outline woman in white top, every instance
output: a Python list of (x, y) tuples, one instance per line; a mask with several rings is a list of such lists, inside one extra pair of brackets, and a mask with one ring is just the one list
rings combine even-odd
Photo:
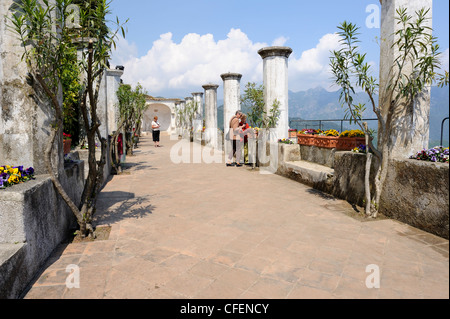
[(154, 118), (154, 121), (152, 121), (152, 130), (153, 140), (155, 144), (155, 147), (160, 147), (159, 143), (160, 141), (160, 125), (158, 121), (158, 117), (156, 115)]

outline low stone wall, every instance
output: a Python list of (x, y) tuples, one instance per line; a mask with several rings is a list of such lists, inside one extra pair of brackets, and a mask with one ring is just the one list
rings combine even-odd
[[(53, 251), (61, 242), (67, 238), (69, 230), (76, 227), (76, 221), (73, 214), (54, 188), (52, 181), (48, 175), (39, 175), (33, 180), (0, 191), (0, 298), (18, 298)], [(82, 160), (65, 166), (65, 175), (61, 177), (61, 182), (71, 198), (77, 203), (80, 201), (84, 183), (84, 164)]]
[(392, 160), (389, 164), (389, 168), (386, 180), (386, 185), (382, 193), (380, 205), (380, 212), (385, 215), (413, 226), (435, 234), (444, 238), (449, 239), (449, 164), (435, 163), (408, 159), (406, 160)]
[[(389, 164), (386, 182), (381, 195), (380, 212), (384, 215), (444, 238), (449, 239), (449, 164), (443, 164), (407, 159), (405, 160), (391, 160)], [(351, 203), (364, 207), (365, 195), (364, 181), (365, 177), (366, 155), (362, 154), (329, 150), (320, 150), (316, 147), (295, 145), (280, 145), (279, 152), (278, 174), (291, 178)], [(375, 168), (377, 164), (377, 159), (373, 158), (370, 180), (373, 184), (375, 176)], [(323, 173), (321, 178), (312, 179), (310, 172)], [(288, 157), (284, 154), (297, 154), (299, 149), (301, 155)], [(322, 168), (318, 168), (315, 164), (321, 164)], [(333, 167), (332, 173), (328, 170)]]

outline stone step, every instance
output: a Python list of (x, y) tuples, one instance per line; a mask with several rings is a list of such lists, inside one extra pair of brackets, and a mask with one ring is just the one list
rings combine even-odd
[(315, 185), (318, 183), (325, 183), (329, 180), (334, 176), (334, 169), (330, 168), (330, 167), (310, 162), (302, 160), (298, 161), (289, 161), (284, 163), (283, 175), (287, 174), (289, 178), (293, 178), (309, 185)]

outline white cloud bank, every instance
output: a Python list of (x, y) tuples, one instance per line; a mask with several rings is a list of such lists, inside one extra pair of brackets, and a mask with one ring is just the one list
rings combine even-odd
[[(162, 34), (159, 39), (153, 42), (151, 49), (143, 57), (137, 57), (137, 49), (135, 44), (130, 44), (126, 39), (119, 39), (117, 49), (113, 54), (112, 65), (125, 65), (124, 82), (132, 84), (141, 83), (148, 91), (149, 95), (170, 97), (177, 96), (189, 96), (193, 92), (203, 92), (202, 85), (208, 83), (223, 84), (220, 75), (228, 72), (239, 73), (243, 75), (241, 83), (242, 89), (247, 82), (262, 83), (262, 59), (257, 53), (260, 48), (267, 47), (268, 43), (254, 43), (239, 29), (231, 29), (226, 39), (216, 41), (212, 34), (201, 35), (192, 33), (186, 35), (179, 43), (175, 43), (172, 38), (172, 33)], [(293, 91), (305, 90), (319, 86), (329, 88), (332, 82), (329, 70), (329, 62), (330, 50), (336, 49), (340, 43), (337, 34), (327, 34), (321, 38), (316, 47), (300, 53), (294, 52), (289, 60), (289, 89)], [(289, 39), (282, 36), (273, 41), (271, 45), (283, 46)]]

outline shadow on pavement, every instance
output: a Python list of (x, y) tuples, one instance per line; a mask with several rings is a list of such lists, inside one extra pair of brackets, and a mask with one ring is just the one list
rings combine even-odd
[(135, 197), (134, 193), (118, 191), (111, 192), (102, 192), (99, 197), (97, 205), (97, 211), (94, 217), (95, 225), (102, 225), (117, 222), (124, 219), (135, 218), (142, 218), (152, 213), (156, 206), (149, 204), (149, 197), (145, 196)]

